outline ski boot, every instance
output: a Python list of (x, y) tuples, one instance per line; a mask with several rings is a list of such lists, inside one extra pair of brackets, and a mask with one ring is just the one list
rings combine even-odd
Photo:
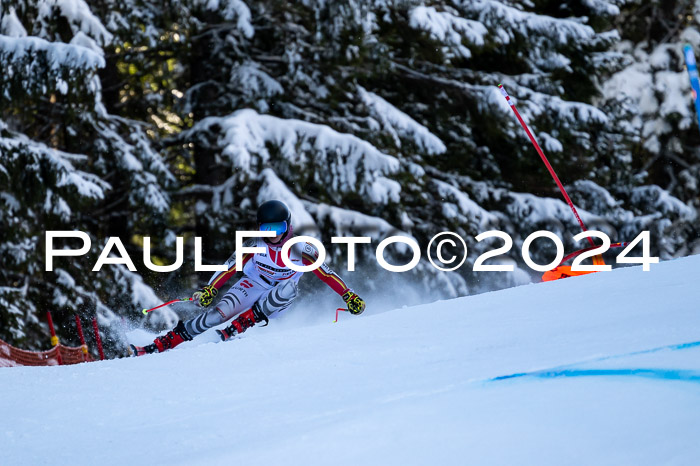
[(263, 321), (267, 324), (269, 321), (265, 315), (254, 307), (242, 313), (230, 323), (231, 324), (222, 330), (215, 330), (223, 342), (233, 337), (238, 334), (242, 333), (249, 328), (254, 326), (255, 324)]
[(179, 321), (176, 327), (165, 335), (156, 338), (153, 343), (142, 347), (134, 345), (129, 345), (134, 356), (141, 356), (147, 354), (162, 352), (175, 347), (183, 342), (192, 340), (192, 336), (187, 331), (183, 322)]

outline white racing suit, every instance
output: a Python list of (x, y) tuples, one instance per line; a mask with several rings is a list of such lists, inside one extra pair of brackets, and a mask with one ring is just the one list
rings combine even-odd
[[(297, 283), (304, 273), (292, 270), (284, 265), (281, 258), (282, 245), (292, 236), (290, 232), (287, 238), (276, 244), (269, 244), (262, 238), (250, 239), (243, 244), (247, 247), (261, 247), (266, 249), (266, 253), (242, 254), (242, 260), (244, 276), (232, 286), (213, 308), (184, 323), (187, 331), (191, 336), (199, 335), (208, 329), (223, 323), (250, 309), (260, 316), (264, 316), (263, 320), (276, 317), (282, 311), (288, 308), (296, 297), (298, 292)], [(318, 259), (318, 252), (312, 244), (299, 242), (293, 245), (289, 250), (289, 258), (292, 263), (303, 265), (311, 265)], [(341, 278), (324, 263), (312, 272), (341, 296), (349, 290)], [(226, 262), (227, 271), (216, 272), (208, 282), (218, 290), (236, 273), (236, 261), (234, 253)]]

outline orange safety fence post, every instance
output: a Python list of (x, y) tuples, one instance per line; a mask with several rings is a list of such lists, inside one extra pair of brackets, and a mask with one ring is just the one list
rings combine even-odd
[(93, 316), (92, 322), (96, 341), (99, 355), (101, 360), (105, 360), (104, 355), (102, 343), (98, 327), (97, 318)]
[(62, 365), (62, 361), (58, 338), (55, 331), (54, 325), (50, 311), (47, 311), (47, 317), (50, 331), (51, 335), (51, 345), (55, 348), (58, 365)]
[(79, 318), (78, 314), (75, 314), (75, 318), (77, 329), (81, 344), (81, 349), (84, 357), (84, 361), (88, 362), (88, 350), (84, 336), (83, 330), (80, 318)]

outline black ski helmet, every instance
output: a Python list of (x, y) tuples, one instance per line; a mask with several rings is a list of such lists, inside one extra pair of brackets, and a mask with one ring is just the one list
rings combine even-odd
[(257, 224), (281, 222), (286, 221), (289, 228), (291, 217), (291, 212), (284, 202), (277, 200), (271, 200), (263, 203), (258, 207), (257, 214)]

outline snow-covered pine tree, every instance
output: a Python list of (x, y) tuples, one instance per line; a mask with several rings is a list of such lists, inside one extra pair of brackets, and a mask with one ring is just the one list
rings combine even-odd
[[(187, 91), (185, 108), (195, 109), (192, 128), (182, 134), (182, 142), (192, 142), (196, 171), (207, 170), (190, 191), (202, 194), (196, 212), (206, 225), (218, 228), (210, 247), (230, 249), (236, 222), (267, 194), (285, 192), (293, 205), (303, 206), (325, 237), (337, 232), (343, 210), (350, 219), (358, 213), (415, 236), (424, 247), (431, 235), (447, 229), (465, 236), (471, 251), (467, 265), (457, 274), (433, 274), (430, 267), (418, 267), (416, 275), (425, 280), (426, 287), (444, 289), (448, 295), (465, 291), (466, 279), (480, 289), (522, 281), (522, 274), (472, 275), (466, 271), (481, 252), (493, 246), (474, 242), (475, 234), (496, 227), (512, 234), (517, 249), (529, 232), (544, 228), (564, 236), (570, 249), (576, 248), (569, 236), (579, 228), (563, 201), (536, 196), (559, 197), (556, 188), (495, 86), (504, 82), (565, 182), (596, 176), (600, 162), (615, 143), (625, 146), (609, 115), (592, 105), (600, 90), (596, 76), (605, 76), (623, 65), (623, 54), (609, 49), (619, 38), (611, 23), (620, 11), (616, 1), (576, 2), (571, 3), (502, 1), (369, 2), (353, 1), (336, 2), (305, 1), (294, 5), (276, 2), (208, 2), (219, 6), (197, 16), (203, 22), (195, 36), (200, 41), (196, 75), (202, 77)], [(624, 215), (582, 215), (613, 233), (632, 221), (627, 210)], [(608, 199), (609, 194), (603, 187), (586, 193), (588, 197)], [(550, 252), (545, 246), (533, 254), (542, 263)], [(358, 152), (357, 141), (372, 151)], [(448, 276), (452, 283), (435, 282)]]
[[(108, 236), (119, 236), (130, 251), (142, 252), (131, 244), (133, 235), (162, 232), (169, 210), (169, 197), (163, 188), (173, 181), (169, 170), (153, 147), (146, 125), (106, 113), (101, 100), (101, 84), (96, 72), (105, 65), (102, 48), (112, 40), (112, 36), (83, 0), (49, 0), (38, 2), (0, 2), (0, 62), (4, 71), (0, 81), (0, 200), (3, 204), (1, 238), (3, 266), (0, 272), (0, 316), (10, 324), (0, 326), (0, 338), (33, 348), (46, 346), (45, 311), (51, 310), (62, 334), (76, 341), (72, 323), (72, 312), (92, 316), (96, 311), (106, 332), (108, 349), (112, 350), (124, 343), (110, 337), (121, 328), (111, 325), (120, 314), (131, 314), (142, 306), (157, 302), (157, 297), (138, 274), (122, 266), (105, 266), (100, 273), (90, 271)], [(44, 243), (46, 230), (79, 230), (87, 232), (92, 240), (92, 251), (85, 257), (56, 259), (53, 272), (45, 272)], [(64, 246), (77, 247), (81, 245), (67, 240)]]
[(628, 230), (651, 230), (657, 254), (664, 259), (700, 252), (697, 209), (700, 205), (700, 188), (697, 183), (700, 173), (700, 134), (683, 53), (684, 44), (690, 44), (697, 55), (700, 50), (700, 34), (697, 29), (700, 3), (696, 1), (666, 2), (627, 0), (617, 24), (622, 39), (614, 50), (624, 57), (625, 67), (601, 83), (603, 92), (598, 104), (616, 118), (612, 123), (622, 140), (596, 173), (610, 180), (609, 188), (619, 205), (629, 210), (630, 221)]

